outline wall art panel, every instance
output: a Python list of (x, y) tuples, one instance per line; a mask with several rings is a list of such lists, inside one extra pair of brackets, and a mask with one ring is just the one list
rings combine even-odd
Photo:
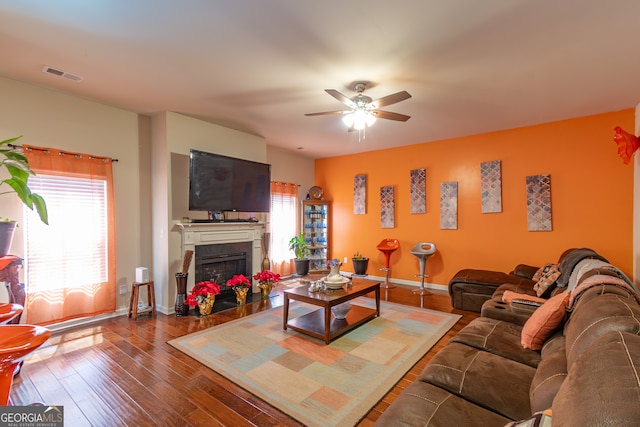
[(381, 224), (381, 228), (395, 228), (394, 211), (395, 204), (394, 201), (394, 186), (385, 186), (380, 188)]
[(528, 231), (552, 231), (551, 201), (551, 183), (549, 174), (543, 174), (545, 175), (526, 176), (527, 209)]
[(426, 213), (426, 169), (416, 169), (410, 171), (410, 214), (422, 214)]
[(501, 185), (501, 161), (498, 160), (494, 161), (481, 163), (481, 181), (482, 203), (482, 213), (498, 213), (502, 212)]
[(457, 182), (442, 182), (440, 189), (440, 228), (444, 230), (450, 229), (453, 230), (457, 229), (457, 206), (458, 184)]
[(356, 175), (354, 178), (354, 214), (366, 214), (366, 175)]

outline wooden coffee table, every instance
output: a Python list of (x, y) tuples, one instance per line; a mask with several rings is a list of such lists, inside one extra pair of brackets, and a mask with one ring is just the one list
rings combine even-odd
[[(327, 345), (333, 339), (380, 315), (380, 283), (357, 279), (353, 279), (352, 285), (344, 285), (340, 290), (330, 290), (318, 292), (309, 292), (309, 286), (305, 286), (284, 290), (283, 329), (291, 328), (296, 331), (324, 340)], [(376, 310), (354, 304), (345, 319), (332, 318), (331, 307), (344, 303), (375, 291)], [(308, 303), (322, 308), (288, 321), (289, 305), (290, 299)]]

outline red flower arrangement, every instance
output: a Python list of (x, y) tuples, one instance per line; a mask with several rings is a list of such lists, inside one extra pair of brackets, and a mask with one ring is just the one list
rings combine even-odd
[(226, 286), (233, 288), (235, 290), (240, 289), (247, 288), (251, 287), (251, 283), (247, 277), (243, 275), (234, 275), (233, 277), (226, 282)]
[(220, 294), (220, 285), (216, 283), (209, 281), (203, 281), (196, 283), (190, 294), (187, 297), (185, 303), (190, 306), (193, 307), (205, 301), (209, 294), (217, 295)]
[(252, 276), (254, 277), (252, 278), (256, 280), (261, 284), (270, 283), (272, 284), (277, 282), (281, 280), (281, 278), (280, 274), (274, 273), (272, 271), (268, 270), (264, 270)]

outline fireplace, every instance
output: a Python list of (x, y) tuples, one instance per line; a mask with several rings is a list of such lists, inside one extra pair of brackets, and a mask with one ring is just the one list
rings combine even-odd
[(252, 242), (239, 242), (232, 243), (201, 245), (195, 247), (195, 282), (210, 280), (215, 282), (221, 285), (221, 291), (220, 295), (216, 296), (216, 305), (218, 301), (225, 301), (230, 299), (235, 302), (235, 294), (233, 290), (225, 286), (226, 282), (235, 275), (242, 274), (251, 280), (252, 274)]
[[(182, 243), (182, 253), (188, 250), (194, 250), (194, 262), (190, 264), (187, 288), (189, 292), (197, 281), (215, 279), (221, 285), (221, 295), (217, 296), (214, 306), (214, 312), (235, 305), (235, 295), (232, 290), (227, 290), (225, 285), (227, 280), (235, 274), (243, 274), (253, 283), (251, 275), (261, 270), (262, 250), (261, 238), (266, 224), (259, 222), (250, 223), (179, 223)], [(247, 297), (247, 302), (252, 301), (253, 294), (260, 298), (258, 286), (254, 284), (251, 292)]]

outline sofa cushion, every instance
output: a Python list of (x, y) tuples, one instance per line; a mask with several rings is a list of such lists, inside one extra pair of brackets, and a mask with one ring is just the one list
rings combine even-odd
[(459, 331), (455, 336), (450, 339), (450, 342), (456, 342), (480, 349), (518, 362), (523, 363), (535, 368), (540, 361), (540, 353), (528, 349), (524, 349), (520, 343), (522, 331), (522, 327), (513, 323), (485, 317), (480, 317), (473, 320)]
[(529, 396), (530, 385), (536, 370), (530, 366), (481, 350), (463, 344), (451, 342), (436, 354), (418, 377), (418, 381), (424, 381), (444, 389), (474, 403), (499, 413), (513, 420), (525, 418), (531, 414)]
[[(608, 333), (617, 331), (630, 332), (636, 334), (640, 332), (640, 307), (635, 299), (615, 293), (596, 293), (599, 289), (589, 289), (577, 303), (564, 329), (566, 340), (567, 365), (569, 369), (578, 356), (584, 352), (598, 338)], [(615, 288), (610, 286), (607, 288)]]
[(528, 304), (514, 303), (509, 304), (501, 301), (499, 297), (494, 297), (484, 303), (481, 310), (481, 316), (493, 319), (507, 322), (522, 326), (524, 325), (534, 311), (539, 306), (533, 306)]
[(434, 427), (475, 427), (502, 426), (509, 422), (509, 419), (482, 407), (474, 404), (447, 391), (428, 383), (417, 381), (407, 386), (404, 390), (381, 415), (374, 425), (378, 427), (384, 426), (389, 427), (425, 426)]
[(551, 407), (554, 398), (567, 375), (566, 355), (565, 344), (566, 340), (560, 333), (553, 336), (555, 337), (548, 339), (542, 351), (542, 357), (531, 384), (530, 393), (530, 402), (532, 411), (536, 412), (544, 410)]
[(495, 291), (492, 296), (495, 298), (501, 299), (505, 292), (509, 291), (517, 293), (528, 294), (528, 295), (537, 296), (535, 291), (533, 288), (535, 282), (527, 279), (523, 279), (520, 283), (516, 284), (507, 283), (499, 286)]
[(562, 325), (566, 317), (566, 309), (570, 295), (568, 292), (553, 296), (537, 309), (533, 313), (522, 329), (522, 347), (534, 350), (540, 350), (547, 338), (551, 336), (556, 329)]
[(449, 282), (448, 287), (452, 305), (454, 308), (473, 311), (480, 312), (483, 303), (492, 297), (497, 288), (501, 285), (507, 283), (518, 285), (522, 283), (535, 283), (527, 278), (495, 271), (474, 269), (464, 269), (457, 272)]
[(625, 332), (618, 331), (605, 334), (593, 342), (591, 346), (580, 355), (569, 369), (569, 373), (553, 402), (552, 406), (554, 423), (562, 427), (605, 426), (628, 427), (637, 426), (640, 418), (640, 336)]
[(535, 303), (539, 306), (546, 302), (546, 299), (541, 298), (536, 296), (523, 293), (519, 293), (508, 290), (505, 290), (501, 298), (503, 302), (510, 303), (514, 301), (523, 301), (528, 302)]

